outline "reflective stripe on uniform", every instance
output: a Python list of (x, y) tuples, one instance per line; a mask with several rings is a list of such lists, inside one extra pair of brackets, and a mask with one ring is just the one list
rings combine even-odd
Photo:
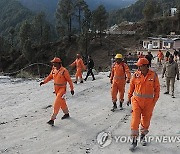
[(143, 98), (154, 98), (154, 95), (148, 94), (139, 94), (135, 92), (134, 91), (134, 96), (137, 96)]
[(125, 76), (114, 76), (113, 80), (114, 79), (118, 79), (121, 80), (125, 79)]
[(65, 86), (66, 84), (67, 83), (57, 84), (59, 83), (54, 83), (55, 86)]

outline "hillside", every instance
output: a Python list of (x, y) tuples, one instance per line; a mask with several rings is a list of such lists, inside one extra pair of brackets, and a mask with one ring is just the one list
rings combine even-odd
[[(136, 22), (143, 19), (144, 18), (143, 14), (143, 10), (148, 0), (139, 0), (130, 6), (126, 8), (120, 9), (111, 13), (111, 22), (115, 23), (119, 23), (123, 21), (131, 21)], [(169, 9), (173, 7), (177, 7), (180, 6), (180, 1), (176, 0), (170, 0), (172, 1), (166, 0), (152, 0), (153, 5), (153, 9), (155, 12), (154, 17), (158, 18), (164, 15), (168, 15), (170, 11)]]
[(12, 0), (0, 0), (0, 32), (1, 35), (7, 35), (11, 27), (15, 28), (13, 29), (18, 29), (20, 25), (23, 21), (27, 19), (31, 19), (33, 15), (29, 10), (21, 5), (18, 1)]
[[(57, 6), (57, 4), (59, 0), (19, 0), (24, 6), (31, 10), (35, 12), (40, 12), (42, 11), (46, 13), (47, 17), (47, 19), (51, 22), (55, 23), (55, 14)], [(129, 5), (134, 3), (137, 0), (110, 0), (85, 0), (91, 10), (96, 9), (99, 5), (103, 4), (107, 10), (110, 10), (122, 8), (129, 6)]]

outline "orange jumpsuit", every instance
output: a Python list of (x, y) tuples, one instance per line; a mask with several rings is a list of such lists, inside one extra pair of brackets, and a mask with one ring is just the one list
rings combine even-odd
[(114, 64), (112, 69), (111, 74), (110, 80), (112, 81), (112, 88), (111, 92), (112, 98), (112, 102), (116, 102), (117, 100), (117, 95), (119, 91), (120, 97), (120, 102), (123, 102), (124, 100), (125, 85), (126, 83), (126, 75), (129, 81), (131, 76), (129, 69), (129, 68), (126, 63), (121, 62), (120, 64), (116, 63)]
[(150, 125), (150, 122), (153, 110), (156, 103), (159, 97), (160, 90), (160, 86), (158, 77), (156, 73), (151, 70), (150, 69), (145, 77), (144, 76), (140, 71), (136, 71), (133, 76), (131, 80), (128, 95), (129, 101), (131, 98), (132, 106), (132, 111), (131, 130), (131, 135), (134, 136), (138, 136), (139, 134), (139, 125), (141, 122), (141, 133), (145, 135), (149, 132), (148, 129)]
[(64, 112), (64, 110), (68, 110), (68, 108), (66, 104), (66, 100), (65, 100), (64, 96), (66, 92), (66, 88), (67, 82), (69, 83), (71, 91), (74, 89), (73, 84), (68, 71), (66, 68), (62, 67), (58, 70), (54, 67), (53, 68), (51, 72), (48, 77), (47, 76), (44, 80), (44, 83), (46, 83), (53, 79), (54, 81), (54, 88), (56, 96), (56, 98), (54, 104), (54, 109), (53, 114), (51, 119), (54, 120), (60, 109), (61, 108)]
[(160, 50), (157, 55), (158, 59), (158, 63), (159, 61), (160, 63), (161, 64), (164, 57), (164, 55), (162, 51)]
[(81, 58), (77, 58), (70, 66), (76, 66), (76, 75), (75, 73), (76, 78), (80, 77), (82, 80), (82, 70), (84, 69), (85, 70), (86, 69), (82, 59)]

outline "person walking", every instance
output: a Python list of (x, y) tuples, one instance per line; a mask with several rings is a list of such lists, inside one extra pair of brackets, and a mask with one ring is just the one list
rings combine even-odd
[(159, 49), (157, 56), (158, 57), (158, 61), (159, 65), (162, 65), (162, 61), (164, 57), (164, 55), (162, 51), (160, 50)]
[(54, 81), (54, 91), (55, 89), (56, 98), (54, 102), (53, 113), (50, 120), (47, 122), (48, 124), (53, 126), (54, 125), (54, 121), (56, 118), (61, 108), (64, 113), (64, 116), (60, 119), (64, 119), (69, 118), (69, 111), (66, 102), (65, 98), (67, 82), (68, 82), (70, 86), (71, 94), (74, 95), (74, 89), (72, 81), (69, 74), (68, 70), (62, 66), (62, 62), (60, 58), (55, 57), (51, 62), (53, 64), (53, 68), (52, 68), (51, 72), (48, 77), (46, 77), (41, 83), (40, 81), (40, 86), (47, 83), (51, 80), (53, 79)]
[(170, 53), (167, 49), (165, 56), (166, 57), (166, 61), (168, 61), (170, 54)]
[(149, 67), (151, 67), (151, 63), (154, 57), (153, 56), (150, 51), (149, 51), (147, 55), (145, 57), (149, 62)]
[[(122, 61), (122, 56), (121, 54), (117, 54), (115, 57), (115, 63), (112, 69), (111, 73), (110, 82), (112, 85), (111, 93), (113, 105), (113, 108), (110, 110), (114, 112), (117, 107), (117, 103), (116, 105), (117, 99), (117, 95), (119, 92), (120, 110), (124, 109), (123, 108), (122, 105), (124, 101), (124, 97), (125, 87), (126, 82), (129, 83), (131, 77), (131, 73), (130, 73), (128, 65)], [(126, 80), (127, 78), (127, 82)]]
[(92, 70), (94, 67), (94, 62), (91, 57), (92, 56), (88, 56), (87, 65), (87, 70), (88, 68), (87, 74), (84, 80), (86, 81), (89, 75), (91, 74), (93, 79), (92, 79), (94, 82), (95, 78)]
[(71, 67), (75, 66), (76, 68), (76, 72), (75, 77), (76, 75), (76, 80), (74, 82), (76, 85), (79, 77), (80, 79), (80, 83), (83, 83), (82, 72), (82, 71), (86, 69), (85, 65), (84, 64), (80, 54), (77, 54), (76, 56), (76, 60), (70, 65)]
[(130, 85), (128, 93), (128, 99), (127, 103), (128, 107), (131, 103), (132, 105), (132, 109), (131, 130), (131, 135), (133, 140), (131, 146), (129, 150), (133, 151), (136, 148), (137, 144), (137, 138), (139, 135), (139, 126), (141, 123), (141, 131), (140, 140), (143, 146), (147, 145), (146, 144), (145, 140), (145, 136), (149, 131), (150, 122), (154, 107), (159, 97), (160, 91), (160, 86), (158, 77), (156, 73), (148, 68), (149, 62), (146, 58), (141, 58), (137, 61), (136, 65), (138, 66), (138, 69), (134, 74), (130, 82)]
[(169, 60), (164, 64), (162, 72), (162, 77), (163, 79), (165, 74), (166, 78), (166, 87), (167, 89), (165, 93), (163, 94), (169, 94), (170, 86), (171, 84), (172, 98), (175, 98), (174, 93), (174, 89), (175, 79), (177, 75), (177, 80), (179, 80), (179, 70), (178, 65), (174, 60), (174, 56), (172, 55), (170, 55)]

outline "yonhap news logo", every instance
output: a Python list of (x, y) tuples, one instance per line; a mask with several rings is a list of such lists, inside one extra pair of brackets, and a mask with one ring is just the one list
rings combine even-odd
[[(113, 143), (132, 143), (133, 140), (131, 136), (119, 135), (120, 136), (116, 135), (113, 136), (111, 132), (106, 132), (104, 131), (102, 132), (97, 135), (97, 142), (100, 148), (104, 148), (108, 146)], [(159, 143), (165, 144), (168, 143), (180, 143), (180, 135), (167, 135), (151, 136), (147, 135), (146, 137), (145, 135), (145, 141), (148, 143), (154, 142)], [(138, 142), (140, 142), (140, 135), (137, 139)]]
[(111, 132), (106, 132), (102, 131), (104, 132), (99, 133), (97, 137), (97, 142), (100, 148), (103, 148), (111, 144), (113, 139), (112, 138)]

